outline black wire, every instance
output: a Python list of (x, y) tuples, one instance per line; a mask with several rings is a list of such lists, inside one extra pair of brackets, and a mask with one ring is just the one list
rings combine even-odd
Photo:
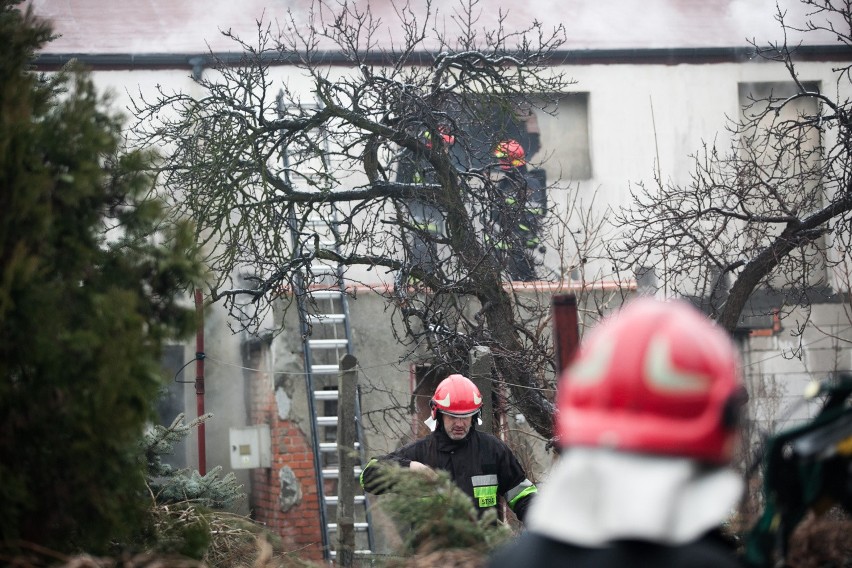
[(196, 361), (205, 359), (206, 356), (204, 352), (196, 352), (196, 356), (183, 365), (175, 374), (174, 378), (174, 382), (184, 384), (193, 383), (196, 381), (181, 381), (177, 379), (178, 375), (189, 365)]

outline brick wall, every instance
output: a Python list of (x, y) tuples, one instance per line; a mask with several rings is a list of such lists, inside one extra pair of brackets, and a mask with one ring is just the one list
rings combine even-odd
[[(253, 518), (279, 537), (284, 551), (291, 553), (305, 560), (322, 561), (322, 539), (312, 451), (309, 438), (302, 432), (294, 421), (280, 418), (277, 411), (271, 373), (257, 370), (252, 378), (248, 389), (250, 400), (249, 421), (253, 424), (270, 424), (272, 455), (272, 467), (252, 470), (249, 503)], [(252, 351), (250, 368), (262, 369), (263, 360), (267, 360), (262, 351), (269, 347), (261, 346)], [(289, 491), (282, 491), (282, 476)], [(292, 490), (295, 485), (300, 495), (294, 495)]]

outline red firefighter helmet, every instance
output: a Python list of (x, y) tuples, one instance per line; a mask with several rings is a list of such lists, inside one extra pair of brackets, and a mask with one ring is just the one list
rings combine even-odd
[(690, 305), (681, 301), (665, 302), (644, 298), (632, 302), (596, 327), (584, 341), (571, 365), (563, 372), (558, 389), (556, 427), (561, 446), (594, 446), (634, 452), (688, 457), (711, 463), (727, 463), (732, 457), (738, 419), (746, 398), (739, 379), (738, 352), (729, 335)]
[(493, 155), (497, 157), (503, 169), (507, 169), (510, 167), (519, 167), (526, 164), (524, 149), (520, 143), (513, 139), (509, 139), (498, 143), (494, 150)]
[(465, 417), (472, 416), (479, 412), (483, 404), (482, 396), (477, 386), (468, 378), (460, 374), (451, 374), (438, 385), (430, 402), (431, 413), (432, 419), (437, 419), (437, 413), (439, 412), (458, 417)]
[[(445, 145), (449, 146), (453, 145), (455, 141), (455, 137), (450, 133), (449, 129), (445, 126), (442, 125), (438, 127), (438, 132)], [(423, 134), (424, 139), (424, 143), (427, 148), (432, 148), (432, 133), (427, 129)]]

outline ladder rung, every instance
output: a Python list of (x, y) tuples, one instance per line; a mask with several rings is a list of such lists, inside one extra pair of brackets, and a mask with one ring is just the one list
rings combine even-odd
[(314, 396), (315, 400), (322, 401), (334, 401), (338, 400), (338, 390), (322, 390), (320, 391), (314, 391)]
[[(324, 442), (319, 444), (320, 453), (321, 452), (327, 453), (336, 452), (338, 448), (338, 444), (334, 442)], [(360, 449), (360, 443), (355, 441), (353, 449), (356, 450)]]
[[(364, 549), (358, 549), (360, 550), (355, 550), (353, 551), (354, 555), (371, 555), (374, 553), (370, 550)], [(332, 558), (336, 558), (337, 552), (334, 550), (330, 550), (329, 553), (331, 557)]]
[(307, 342), (310, 347), (314, 349), (338, 349), (347, 347), (349, 343), (348, 339), (344, 338), (342, 339), (309, 339)]
[[(330, 496), (325, 496), (325, 501), (327, 505), (338, 505), (338, 495)], [(354, 495), (354, 504), (362, 504), (366, 502), (365, 495)]]
[(345, 314), (308, 314), (306, 317), (307, 321), (313, 324), (326, 324), (343, 322), (345, 319)]
[(310, 267), (310, 272), (314, 274), (331, 274), (335, 272), (336, 266), (325, 264), (312, 264)]
[(311, 365), (311, 374), (337, 374), (339, 371), (339, 365), (335, 364), (331, 364), (327, 365)]
[(337, 426), (338, 422), (337, 416), (318, 416), (316, 420), (319, 426)]
[[(339, 468), (324, 468), (322, 472), (323, 477), (329, 479), (339, 479)], [(363, 469), (359, 466), (353, 467), (353, 476), (360, 476)]]
[(308, 295), (314, 299), (333, 299), (340, 298), (342, 294), (341, 290), (333, 289), (328, 289), (324, 290), (309, 290)]
[[(368, 523), (364, 522), (355, 522), (354, 525), (354, 530), (357, 532), (366, 532), (369, 527)], [(338, 523), (328, 523), (327, 527), (329, 531), (337, 531), (338, 527)]]

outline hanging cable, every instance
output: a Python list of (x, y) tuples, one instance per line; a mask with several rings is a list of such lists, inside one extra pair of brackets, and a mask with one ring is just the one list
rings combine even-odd
[(183, 370), (191, 364), (195, 362), (200, 360), (204, 360), (206, 357), (205, 353), (201, 352), (196, 352), (195, 357), (186, 363), (175, 373), (173, 382), (183, 384), (195, 383), (195, 380), (187, 381), (178, 380), (178, 377)]

